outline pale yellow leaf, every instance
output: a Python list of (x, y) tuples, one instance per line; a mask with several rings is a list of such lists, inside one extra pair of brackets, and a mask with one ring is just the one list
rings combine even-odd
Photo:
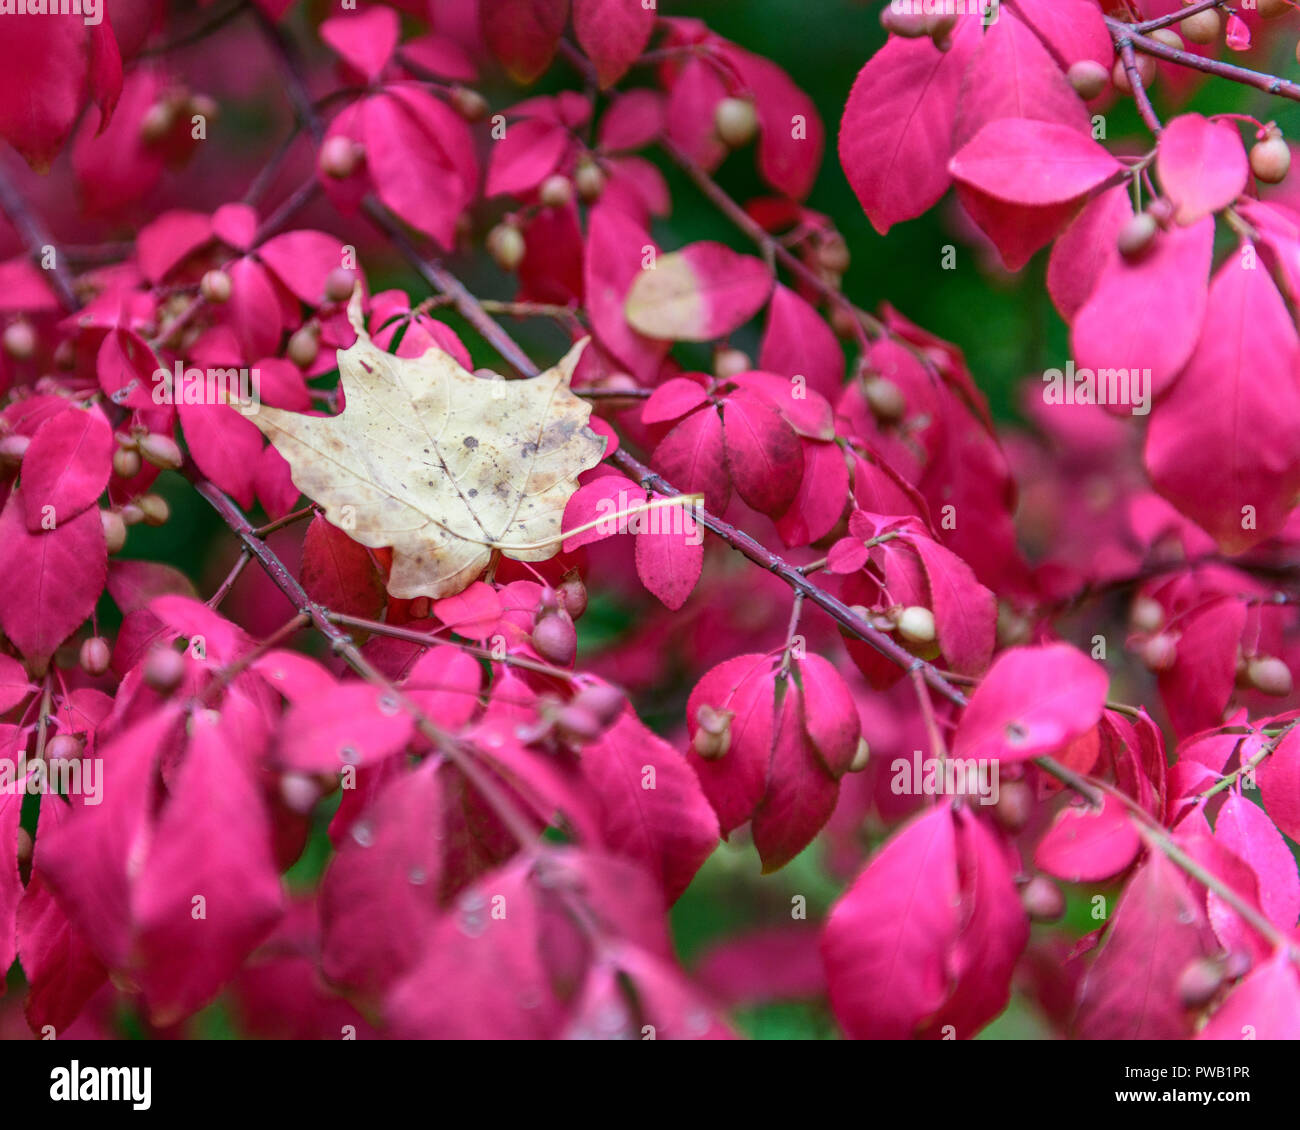
[(569, 390), (570, 379), (586, 341), (578, 342), (556, 366), (529, 380), (489, 380), (470, 373), (437, 347), (412, 360), (378, 350), (363, 327), (358, 293), (348, 308), (358, 342), (337, 354), (346, 408), (336, 417), (315, 417), (264, 407), (252, 418), (289, 463), (294, 484), (324, 509), (327, 519), (366, 547), (392, 547), (393, 559), (388, 589), (395, 598), (444, 597), (462, 591), (485, 571), (494, 550), (517, 560), (541, 561), (559, 552), (562, 516), (581, 472), (598, 464), (607, 442), (588, 427), (591, 406)]

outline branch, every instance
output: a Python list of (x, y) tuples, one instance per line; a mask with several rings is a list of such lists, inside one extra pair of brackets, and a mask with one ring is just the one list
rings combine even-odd
[(1129, 82), (1137, 109), (1144, 122), (1153, 134), (1158, 138), (1162, 131), (1162, 126), (1152, 104), (1141, 77), (1137, 64), (1132, 39), (1126, 34), (1119, 33), (1112, 26), (1111, 34), (1120, 55), (1125, 74)]
[(70, 312), (79, 309), (81, 305), (73, 287), (71, 278), (62, 263), (58, 249), (48, 231), (6, 172), (0, 165), (0, 207), (17, 230), (29, 254), (35, 259), (41, 259), (45, 246), (55, 248), (54, 265), (49, 270), (52, 275), (52, 285), (65, 309)]

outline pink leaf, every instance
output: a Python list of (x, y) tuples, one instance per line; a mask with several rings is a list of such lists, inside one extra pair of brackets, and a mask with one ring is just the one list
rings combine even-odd
[(704, 554), (703, 533), (684, 505), (656, 510), (637, 516), (637, 524), (644, 527), (636, 534), (635, 557), (638, 575), (647, 589), (669, 609), (675, 611), (683, 606), (698, 582), (702, 571)]
[(1198, 114), (1184, 114), (1167, 123), (1158, 143), (1156, 170), (1162, 187), (1175, 206), (1175, 220), (1179, 225), (1187, 226), (1228, 206), (1244, 191), (1250, 174), (1247, 158), (1237, 125), (1226, 122), (1212, 122)]
[(802, 447), (796, 434), (775, 409), (751, 394), (740, 392), (728, 398), (723, 413), (723, 424), (728, 468), (735, 488), (747, 504), (763, 513), (774, 516), (784, 512), (794, 499), (803, 471)]
[(372, 83), (376, 81), (396, 49), (400, 36), (399, 15), (391, 8), (378, 6), (347, 15), (331, 17), (322, 22), (319, 29), (321, 37), (342, 59)]
[(540, 119), (529, 119), (509, 124), (504, 136), (492, 146), (484, 192), (488, 197), (507, 194), (522, 196), (536, 189), (547, 176), (554, 172), (570, 145), (570, 132), (563, 126)]
[(1295, 858), (1282, 836), (1262, 808), (1233, 792), (1223, 804), (1215, 821), (1214, 838), (1228, 850), (1246, 862), (1258, 877), (1260, 906), (1266, 916), (1285, 931), (1292, 931), (1300, 917), (1300, 881)]
[(716, 408), (708, 407), (687, 417), (674, 427), (655, 449), (652, 461), (654, 467), (679, 489), (692, 493), (704, 493), (707, 508), (717, 514), (724, 513), (731, 493), (731, 483), (724, 446), (724, 431), (721, 415)]
[(657, 258), (653, 269), (642, 270), (631, 286), (626, 303), (627, 319), (634, 329), (646, 336), (666, 340), (706, 341), (726, 335), (752, 318), (768, 299), (773, 283), (771, 271), (761, 259), (737, 254), (720, 243), (700, 242)]
[(317, 514), (309, 525), (304, 540), (300, 576), (304, 589), (317, 602), (338, 612), (361, 617), (374, 617), (384, 606), (387, 601), (382, 579), (369, 551)]
[(1300, 1040), (1300, 977), (1284, 946), (1278, 949), (1268, 961), (1258, 966), (1234, 988), (1197, 1036), (1198, 1040)]
[(634, 329), (625, 310), (629, 291), (644, 273), (644, 255), (658, 251), (645, 228), (620, 211), (604, 204), (598, 204), (590, 211), (583, 273), (586, 301), (592, 327), (601, 344), (640, 381), (652, 383), (670, 347), (669, 343), (646, 336)]
[(111, 429), (99, 409), (81, 410), (71, 408), (50, 418), (37, 430), (23, 459), (21, 483), (28, 531), (35, 534), (41, 531), (48, 515), (56, 522), (63, 522), (75, 517), (95, 502), (108, 485), (114, 447)]
[(363, 683), (347, 683), (334, 688), (319, 700), (295, 703), (284, 717), (279, 752), (281, 761), (290, 768), (308, 772), (334, 772), (347, 765), (363, 766), (375, 763), (400, 751), (412, 737), (414, 729), (411, 717), (381, 689)]
[(1054, 752), (1095, 725), (1101, 715), (1109, 682), (1103, 668), (1067, 644), (1053, 644), (1015, 648), (998, 657), (972, 696), (953, 740), (954, 756), (981, 759), (1023, 760)]
[(654, 27), (655, 9), (627, 0), (574, 0), (573, 9), (574, 30), (580, 45), (595, 64), (600, 87), (604, 89), (616, 82), (646, 47)]
[(930, 589), (939, 645), (951, 668), (960, 674), (973, 675), (983, 672), (991, 658), (996, 636), (997, 606), (993, 593), (978, 582), (973, 571), (962, 559), (941, 545), (919, 536), (910, 542), (923, 564)]
[(1062, 203), (1079, 198), (1124, 169), (1108, 151), (1085, 134), (1057, 123), (1008, 118), (989, 123), (953, 157), (949, 167), (955, 179), (993, 197), (1014, 204), (1038, 206)]
[(300, 230), (282, 233), (260, 245), (256, 253), (265, 265), (296, 297), (309, 306), (318, 306), (324, 301), (326, 280), (332, 271), (342, 266), (345, 258), (345, 246), (341, 240), (324, 232), (311, 230)]
[(1292, 731), (1285, 736), (1271, 755), (1256, 768), (1256, 778), (1266, 811), (1280, 830), (1293, 840), (1300, 842), (1300, 733)]
[(843, 350), (833, 332), (815, 309), (793, 291), (779, 284), (773, 290), (759, 358), (759, 368), (788, 376), (803, 376), (811, 389), (832, 400), (838, 396), (842, 388), (845, 367)]
[(1112, 796), (1106, 795), (1099, 811), (1086, 806), (1068, 806), (1060, 811), (1054, 823), (1040, 841), (1035, 851), (1034, 862), (1039, 869), (1069, 882), (1093, 882), (1108, 878), (1127, 868), (1137, 856), (1141, 848), (1141, 841), (1124, 805)]
[[(1120, 229), (1134, 215), (1131, 200), (1126, 186), (1117, 186), (1099, 194), (1089, 201), (1070, 225), (1055, 242), (1049, 259), (1047, 283), (1053, 301), (1062, 318), (1071, 323), (1093, 293), (1104, 273), (1118, 258), (1117, 240)], [(1125, 293), (1133, 297), (1126, 285)]]
[(568, 13), (569, 0), (480, 0), (479, 10), (483, 36), (489, 48), (517, 83), (532, 83), (547, 70), (558, 46)]

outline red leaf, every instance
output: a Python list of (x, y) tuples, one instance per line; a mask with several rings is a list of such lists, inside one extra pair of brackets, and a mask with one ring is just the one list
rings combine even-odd
[(280, 759), (286, 767), (307, 772), (335, 772), (347, 765), (361, 766), (375, 763), (400, 751), (412, 737), (414, 730), (412, 719), (382, 690), (361, 682), (338, 685), (318, 700), (305, 700), (294, 704), (284, 717), (281, 729)]
[(1047, 281), (1049, 291), (1058, 311), (1067, 322), (1072, 322), (1095, 290), (1103, 274), (1119, 257), (1117, 240), (1120, 229), (1133, 216), (1133, 208), (1127, 187), (1121, 185), (1105, 191), (1092, 198), (1054, 244), (1049, 261)]
[(671, 345), (646, 336), (634, 329), (625, 311), (629, 291), (643, 272), (646, 253), (657, 254), (657, 246), (644, 227), (620, 211), (606, 204), (599, 203), (590, 211), (583, 274), (586, 300), (592, 328), (601, 344), (641, 382), (653, 382)]
[(634, 520), (640, 528), (635, 543), (635, 558), (638, 575), (647, 589), (669, 609), (675, 611), (683, 606), (698, 582), (702, 571), (704, 554), (703, 533), (685, 506), (673, 506), (638, 515)]
[(480, 0), (479, 11), (483, 36), (489, 48), (517, 83), (532, 83), (547, 70), (558, 46), (568, 13), (569, 0)]
[(36, 432), (23, 459), (21, 483), (28, 532), (40, 533), (48, 507), (53, 520), (60, 523), (75, 517), (94, 503), (106, 488), (111, 471), (114, 443), (110, 427), (98, 409), (82, 410), (71, 408), (46, 420)]
[(506, 194), (522, 196), (536, 189), (547, 176), (553, 173), (571, 144), (569, 130), (558, 124), (540, 119), (528, 119), (509, 124), (503, 137), (493, 145), (489, 162), (484, 193), (488, 197)]
[(1034, 855), (1035, 866), (1047, 873), (1071, 882), (1093, 882), (1108, 878), (1127, 868), (1137, 856), (1141, 848), (1141, 840), (1123, 803), (1107, 794), (1100, 810), (1072, 805), (1061, 810), (1052, 826), (1039, 842)]
[(1198, 1040), (1240, 1040), (1245, 1039), (1300, 1040), (1300, 979), (1286, 948), (1279, 948), (1268, 961), (1258, 966), (1234, 988), (1197, 1036)]
[(1256, 768), (1256, 779), (1266, 811), (1280, 829), (1293, 840), (1300, 842), (1300, 733), (1292, 731), (1285, 736), (1271, 755)]
[(994, 198), (1016, 204), (1034, 206), (1060, 204), (1081, 197), (1124, 169), (1122, 165), (1103, 147), (1083, 133), (1057, 123), (1009, 118), (989, 123), (953, 157), (949, 167), (954, 178)]
[(1244, 191), (1250, 174), (1247, 158), (1238, 127), (1233, 123), (1211, 121), (1198, 114), (1184, 114), (1167, 122), (1158, 142), (1156, 168), (1161, 186), (1175, 206), (1174, 218), (1179, 225), (1187, 226), (1228, 206)]
[(803, 472), (802, 446), (796, 434), (775, 409), (751, 394), (741, 392), (729, 397), (722, 413), (727, 462), (732, 483), (746, 503), (762, 513), (774, 516), (783, 513), (795, 498)]
[(715, 514), (724, 513), (731, 493), (731, 483), (724, 446), (724, 431), (721, 415), (716, 408), (709, 407), (688, 416), (668, 433), (655, 449), (652, 461), (654, 467), (679, 489), (692, 493), (704, 493), (707, 508)]
[(833, 401), (841, 391), (845, 367), (843, 351), (833, 332), (815, 309), (790, 289), (779, 284), (773, 290), (759, 358), (759, 369), (790, 376), (803, 376), (812, 390)]
[(1282, 836), (1262, 809), (1234, 792), (1221, 807), (1215, 821), (1214, 838), (1228, 850), (1247, 863), (1258, 877), (1260, 907), (1266, 916), (1285, 931), (1292, 931), (1300, 917), (1300, 879), (1295, 858)]
[(368, 550), (317, 514), (310, 524), (304, 537), (300, 577), (307, 594), (322, 605), (340, 613), (368, 618), (373, 617), (384, 607), (386, 596), (382, 579)]
[(352, 67), (372, 83), (376, 81), (396, 49), (400, 36), (399, 15), (391, 8), (379, 6), (341, 16), (330, 17), (322, 21), (319, 30), (322, 39)]
[(645, 48), (653, 30), (656, 16), (655, 9), (631, 0), (574, 0), (573, 11), (574, 30), (579, 43), (595, 65), (599, 84), (603, 90), (619, 80)]
[(992, 592), (979, 583), (970, 567), (959, 557), (941, 545), (922, 536), (909, 541), (921, 560), (928, 581), (940, 648), (952, 669), (960, 674), (969, 675), (979, 674), (987, 667), (991, 658), (996, 636), (997, 604)]
[(797, 200), (803, 199), (811, 190), (821, 165), (825, 141), (825, 131), (815, 105), (782, 68), (768, 59), (730, 45), (726, 48), (726, 57), (739, 73), (743, 83), (752, 92), (760, 127), (758, 158), (759, 170), (764, 180), (778, 191)]
[(1098, 722), (1106, 697), (1108, 679), (1103, 668), (1067, 644), (1051, 644), (1042, 646), (1015, 648), (999, 656), (972, 696), (954, 738), (953, 754), (960, 758), (1023, 760), (1054, 752)]

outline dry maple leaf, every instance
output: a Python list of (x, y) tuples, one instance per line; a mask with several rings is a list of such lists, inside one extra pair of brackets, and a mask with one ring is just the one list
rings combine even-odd
[(562, 516), (580, 473), (598, 464), (607, 442), (587, 426), (592, 407), (571, 392), (568, 383), (587, 340), (577, 343), (556, 366), (533, 378), (507, 381), (474, 376), (436, 346), (417, 358), (399, 358), (376, 347), (363, 326), (359, 291), (349, 304), (349, 317), (358, 335), (355, 345), (337, 353), (346, 409), (336, 417), (315, 417), (264, 407), (252, 418), (289, 463), (294, 484), (325, 509), (325, 517), (364, 546), (394, 549), (388, 590), (395, 598), (444, 597), (462, 591), (485, 570), (494, 550), (517, 560), (542, 561), (559, 551)]

